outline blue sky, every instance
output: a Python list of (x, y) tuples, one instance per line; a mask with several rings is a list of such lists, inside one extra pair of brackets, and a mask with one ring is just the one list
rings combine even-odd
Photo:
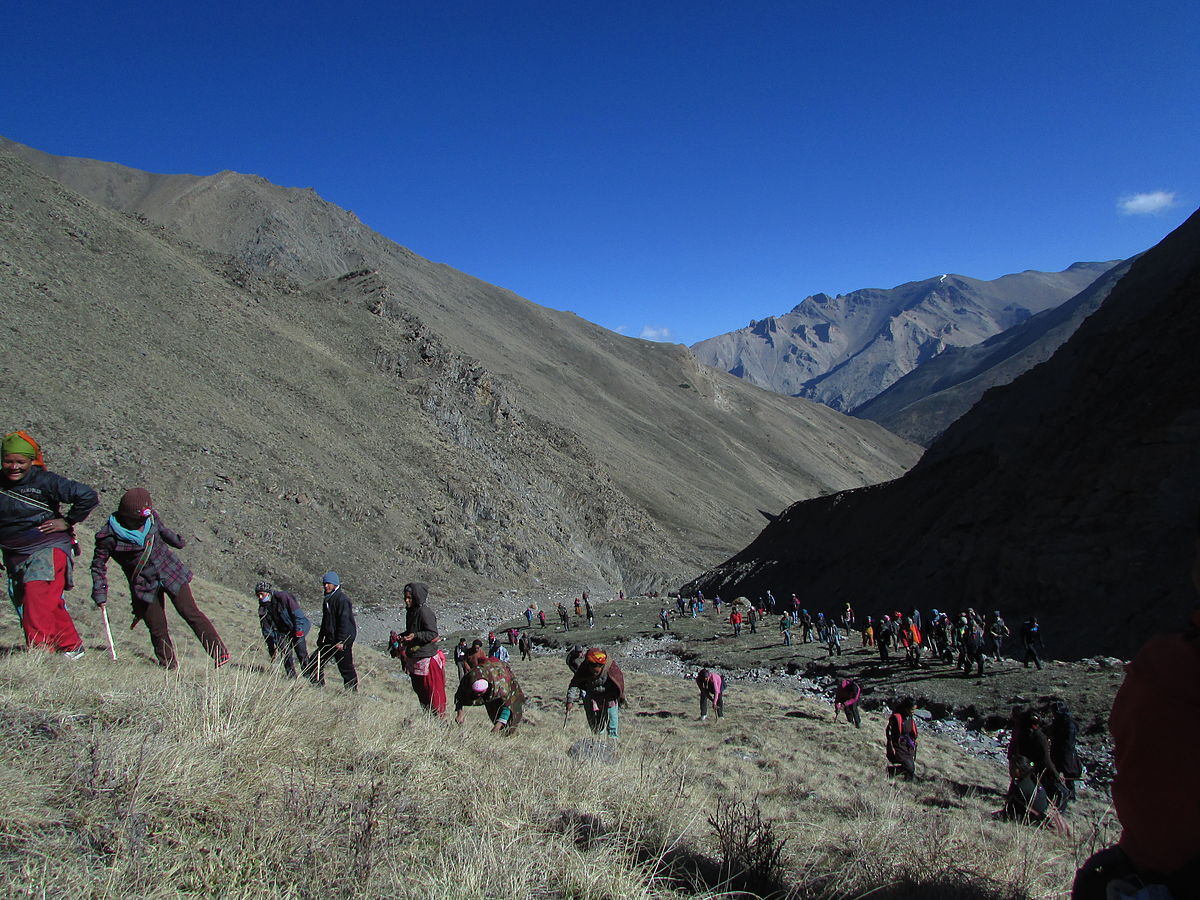
[(0, 134), (52, 153), (109, 160), (156, 172), (248, 171), (283, 185), (309, 187), (415, 252), (627, 334), (691, 343), (791, 308), (808, 294), (893, 285), (950, 271), (983, 279), (1029, 268), (1060, 269), (1075, 261), (1123, 258), (1152, 246), (1200, 204), (1200, 4), (1189, 2), (934, 3), (476, 2), (375, 3), (90, 3), (45, 1), (5, 9), (6, 52), (0, 57)]

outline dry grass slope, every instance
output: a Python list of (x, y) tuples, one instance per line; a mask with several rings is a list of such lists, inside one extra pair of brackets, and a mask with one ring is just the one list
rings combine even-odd
[[(0, 660), (0, 865), (12, 895), (92, 897), (590, 897), (728, 897), (710, 817), (730, 798), (756, 807), (782, 847), (780, 878), (760, 891), (799, 898), (904, 897), (1020, 898), (1062, 896), (1074, 865), (1109, 828), (1103, 809), (1078, 809), (1074, 840), (989, 818), (999, 805), (1004, 773), (931, 738), (922, 739), (923, 780), (915, 785), (889, 784), (881, 773), (882, 717), (868, 713), (861, 731), (830, 722), (830, 709), (772, 689), (734, 688), (725, 720), (698, 723), (692, 682), (631, 674), (619, 756), (613, 764), (574, 762), (565, 751), (585, 734), (578, 712), (563, 729), (560, 705), (568, 674), (557, 654), (514, 665), (530, 699), (530, 724), (507, 741), (488, 735), (479, 709), (462, 729), (426, 720), (392, 661), (367, 646), (359, 648), (365, 688), (357, 697), (282, 680), (266, 666), (251, 598), (201, 581), (196, 593), (235, 651), (234, 664), (213, 672), (188, 633), (176, 633), (185, 661), (176, 675), (149, 666), (146, 634), (126, 630), (121, 597), (111, 603), (121, 659), (108, 660), (97, 614), (77, 591), (73, 605), (90, 653), (78, 663), (17, 649)], [(0, 625), (0, 641), (19, 644), (15, 621), (8, 615)]]

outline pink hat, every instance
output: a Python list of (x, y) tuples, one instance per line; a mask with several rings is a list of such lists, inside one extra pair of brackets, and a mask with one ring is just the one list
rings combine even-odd
[(490, 686), (487, 680), (481, 678), (472, 683), (471, 688), (474, 694), (482, 694), (487, 692)]

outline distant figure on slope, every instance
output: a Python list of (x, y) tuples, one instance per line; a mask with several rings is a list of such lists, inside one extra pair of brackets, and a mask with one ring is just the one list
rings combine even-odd
[(840, 656), (842, 640), (841, 632), (836, 622), (831, 617), (826, 624), (826, 631), (825, 638), (829, 657), (836, 655)]
[(989, 617), (986, 627), (986, 640), (985, 653), (990, 656), (997, 662), (1001, 662), (1004, 640), (1010, 636), (1010, 631), (999, 610), (994, 610)]
[(574, 601), (574, 612), (576, 617), (581, 617), (583, 614), (583, 610), (581, 598), (576, 597)]
[(528, 632), (522, 632), (518, 640), (518, 646), (522, 660), (530, 660), (532, 656), (532, 640)]
[(1042, 670), (1042, 665), (1038, 650), (1045, 650), (1040, 629), (1036, 616), (1031, 616), (1025, 621), (1021, 631), (1021, 638), (1024, 651), (1024, 667), (1028, 668), (1031, 661), (1035, 663), (1037, 669)]
[(905, 651), (907, 664), (914, 668), (922, 668), (921, 657), (921, 651), (922, 637), (918, 627), (910, 618), (905, 617), (900, 628), (900, 641)]
[(669, 614), (667, 609), (665, 606), (660, 609), (659, 618), (659, 625), (664, 632), (669, 631)]
[(258, 599), (258, 613), (262, 633), (272, 662), (282, 656), (282, 663), (288, 678), (297, 678), (296, 660), (300, 663), (300, 672), (308, 672), (309, 656), (306, 645), (306, 636), (311, 626), (296, 597), (288, 592), (274, 589), (270, 583), (263, 581), (255, 585), (255, 593)]
[(98, 607), (108, 602), (107, 564), (111, 556), (126, 574), (131, 596), (134, 628), (141, 619), (146, 622), (155, 656), (161, 666), (174, 670), (178, 663), (165, 612), (165, 597), (170, 597), (175, 609), (189, 626), (217, 668), (229, 660), (229, 653), (212, 623), (197, 606), (190, 587), (193, 574), (169, 548), (183, 549), (184, 540), (163, 523), (153, 507), (149, 492), (142, 487), (125, 491), (117, 509), (96, 534), (91, 570), (93, 585), (92, 598)]
[(801, 623), (803, 631), (803, 642), (808, 643), (812, 642), (814, 638), (813, 629), (813, 621), (811, 615), (806, 609), (801, 609)]
[(570, 631), (569, 613), (565, 606), (560, 601), (556, 605), (561, 624), (564, 631)]
[[(466, 673), (468, 669), (467, 661), (472, 649), (467, 645), (465, 637), (460, 639), (453, 652), (453, 656), (457, 672), (457, 676), (460, 680)], [(397, 642), (400, 638), (397, 634)]]
[(1066, 799), (1072, 801), (1076, 800), (1075, 781), (1082, 777), (1082, 765), (1076, 749), (1077, 735), (1077, 725), (1066, 703), (1060, 700), (1054, 703), (1054, 717), (1048, 730), (1051, 748), (1051, 758), (1055, 768), (1063, 779)]
[(535, 611), (534, 605), (530, 604), (527, 608), (524, 613), (527, 620), (527, 626), (532, 628)]
[(711, 703), (718, 719), (723, 718), (724, 698), (723, 679), (721, 675), (706, 668), (701, 668), (696, 677), (696, 681), (699, 691), (700, 713), (700, 719), (705, 721), (708, 717), (708, 709)]
[(861, 638), (863, 648), (869, 648), (875, 646), (875, 630), (872, 617), (868, 616), (865, 620)]
[(435, 714), (440, 718), (446, 718), (445, 654), (438, 646), (440, 639), (434, 610), (427, 604), (428, 588), (425, 583), (407, 583), (403, 589), (403, 598), (406, 609), (405, 631), (401, 636), (405, 652), (405, 670), (409, 675), (415, 693), (422, 708)]
[(605, 733), (614, 740), (618, 738), (619, 726), (619, 708), (625, 701), (625, 690), (623, 672), (605, 650), (593, 647), (588, 650), (568, 686), (564, 715), (564, 728), (570, 712), (575, 704), (583, 704), (588, 724), (592, 731), (598, 734)]
[(847, 722), (853, 722), (857, 728), (861, 728), (861, 719), (858, 705), (862, 694), (861, 687), (854, 681), (850, 679), (842, 679), (834, 694), (834, 720), (836, 721), (838, 709), (844, 710)]
[(877, 636), (877, 644), (881, 662), (886, 663), (890, 661), (890, 652), (894, 637), (893, 627), (889, 615), (884, 614), (881, 619), (879, 629)]
[(344, 689), (357, 692), (358, 678), (353, 658), (353, 643), (358, 633), (351, 600), (342, 589), (338, 573), (329, 570), (322, 577), (323, 597), (322, 616), (315, 654), (309, 659), (313, 669), (312, 677), (315, 683), (323, 686), (325, 682), (325, 672), (330, 662), (335, 663), (343, 679)]
[(484, 707), (493, 725), (492, 733), (514, 734), (522, 719), (525, 697), (508, 664), (494, 659), (486, 659), (470, 669), (460, 682), (454, 698), (457, 724), (465, 724), (465, 707), (479, 705)]
[(785, 612), (780, 618), (779, 623), (779, 630), (782, 637), (784, 646), (789, 648), (792, 644), (792, 638), (791, 629), (793, 624), (791, 616)]
[(747, 621), (751, 633), (757, 633), (758, 612), (753, 605), (750, 605), (747, 614)]
[(1053, 763), (1049, 739), (1042, 729), (1042, 718), (1033, 710), (1024, 710), (1019, 714), (1009, 749), (1010, 775), (1016, 775), (1016, 760), (1021, 757), (1031, 765), (1034, 779), (1046, 792), (1050, 799), (1060, 811), (1065, 811), (1068, 803), (1065, 784)]
[(743, 616), (739, 608), (735, 605), (729, 617), (729, 622), (733, 630), (733, 636), (737, 637), (742, 634), (742, 630)]
[[(27, 647), (44, 647), (75, 659), (82, 655), (85, 649), (65, 604), (64, 592), (72, 587), (73, 556), (78, 552), (73, 535), (73, 526), (87, 517), (99, 503), (95, 489), (47, 471), (39, 445), (23, 431), (7, 434), (2, 441), (2, 473), (0, 477), (0, 548), (3, 562), (0, 571), (7, 569), (9, 594), (20, 619)], [(66, 514), (60, 513), (60, 504), (71, 504)]]
[(905, 697), (895, 706), (887, 724), (885, 735), (886, 743), (887, 772), (889, 776), (901, 776), (908, 781), (914, 780), (917, 751), (917, 729), (915, 715), (915, 701), (910, 697)]
[(588, 600), (585, 593), (584, 605), (585, 615), (588, 623), (588, 627), (590, 628), (594, 627), (594, 611), (589, 599)]
[(537, 613), (540, 628), (546, 628), (546, 618), (544, 610), (539, 609)]

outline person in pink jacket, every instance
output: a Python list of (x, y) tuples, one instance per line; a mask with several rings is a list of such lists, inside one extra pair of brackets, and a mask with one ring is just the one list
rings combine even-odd
[(715, 710), (717, 718), (723, 718), (723, 680), (721, 675), (705, 668), (700, 670), (696, 677), (696, 682), (699, 687), (701, 720), (707, 720), (710, 703)]

